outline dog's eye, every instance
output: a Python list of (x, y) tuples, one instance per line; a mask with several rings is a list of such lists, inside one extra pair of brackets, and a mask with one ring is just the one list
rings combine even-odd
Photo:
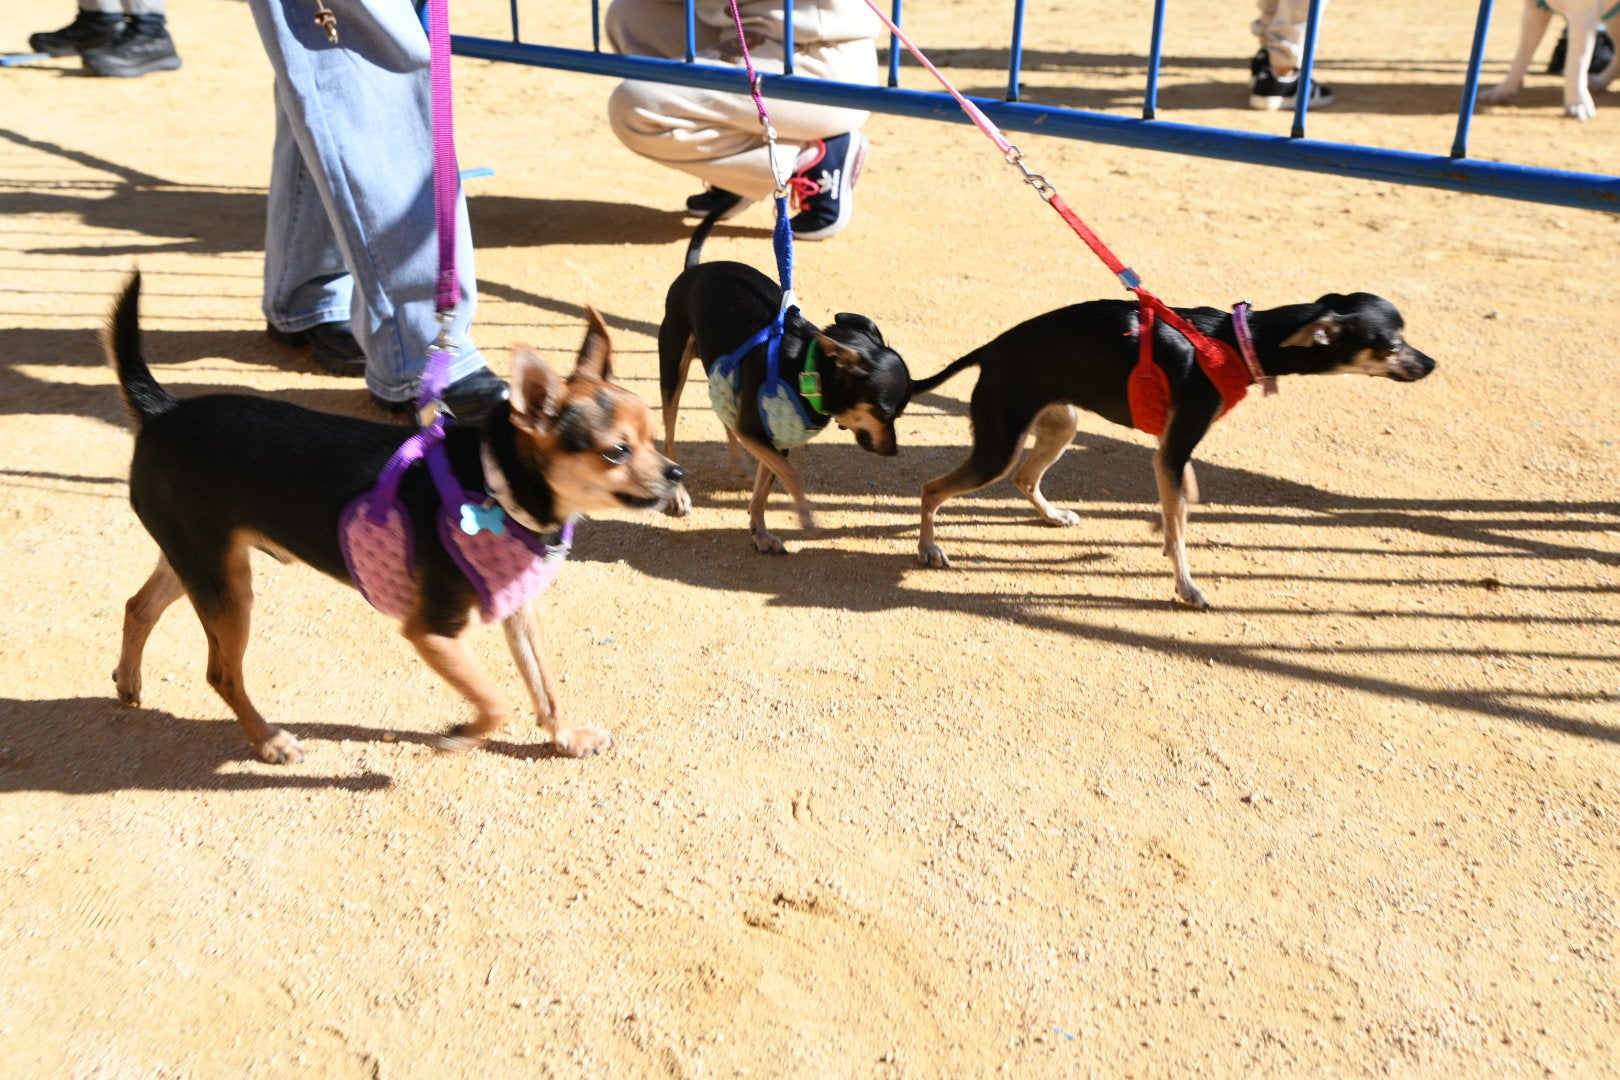
[(616, 445), (609, 449), (601, 452), (601, 458), (611, 465), (617, 466), (625, 464), (631, 457), (631, 448), (627, 445), (622, 443)]

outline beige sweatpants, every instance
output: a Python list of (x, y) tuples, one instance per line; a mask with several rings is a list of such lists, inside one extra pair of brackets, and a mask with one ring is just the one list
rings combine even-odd
[[(793, 170), (801, 148), (818, 140), (860, 129), (869, 112), (767, 97), (765, 104), (778, 138), (776, 173), (753, 97), (746, 92), (730, 93), (632, 79), (620, 84), (611, 94), (608, 110), (613, 131), (628, 148), (643, 156), (755, 201), (770, 197), (780, 175), (784, 180)], [(661, 0), (613, 0), (603, 21), (610, 44), (619, 53), (677, 59), (685, 54), (684, 14), (680, 5)], [(875, 86), (878, 70), (874, 38), (837, 41), (795, 40), (794, 74)], [(743, 65), (734, 29), (697, 23), (697, 58), (703, 62)], [(749, 52), (757, 71), (781, 73), (783, 51), (781, 37), (750, 35)], [(838, 0), (863, 8), (862, 0)], [(700, 8), (716, 1), (698, 0)]]
[[(1261, 40), (1261, 46), (1268, 51), (1273, 72), (1285, 75), (1297, 70), (1302, 60), (1307, 16), (1309, 7), (1308, 0), (1256, 0), (1260, 15), (1251, 24), (1251, 31)], [(1327, 4), (1325, 0), (1320, 11), (1325, 14)], [(1321, 30), (1318, 26), (1318, 43)]]

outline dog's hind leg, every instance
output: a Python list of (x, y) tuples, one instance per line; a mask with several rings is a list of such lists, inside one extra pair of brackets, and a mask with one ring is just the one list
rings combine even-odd
[(503, 621), (503, 628), (510, 651), (534, 703), (538, 725), (547, 732), (559, 752), (570, 757), (590, 756), (612, 747), (614, 739), (606, 730), (586, 726), (570, 727), (563, 722), (558, 694), (549, 673), (541, 625), (530, 605)]
[(1056, 404), (1047, 407), (1038, 414), (1031, 429), (1035, 439), (1030, 453), (1013, 478), (1013, 482), (1033, 505), (1045, 523), (1055, 526), (1071, 526), (1079, 523), (1079, 516), (1072, 511), (1058, 509), (1046, 499), (1040, 487), (1044, 474), (1066, 449), (1077, 431), (1079, 411), (1074, 405)]
[[(975, 389), (970, 407), (974, 441), (968, 457), (954, 470), (925, 484), (922, 490), (918, 558), (920, 565), (932, 568), (950, 568), (950, 560), (935, 542), (935, 517), (940, 506), (949, 499), (987, 486), (1012, 471), (1026, 436), (1046, 407), (1032, 408), (1007, 416), (998, 415), (1000, 394), (986, 390), (987, 377), (981, 376), (980, 384)], [(1061, 452), (1061, 446), (1055, 454), (1047, 444), (1046, 451), (1054, 461)], [(1032, 459), (1041, 453), (1042, 441), (1038, 438)], [(1039, 472), (1035, 476), (1038, 488)]]
[(234, 712), (243, 731), (260, 759), (270, 764), (294, 764), (303, 759), (303, 750), (294, 736), (267, 723), (248, 697), (245, 687), (243, 663), (250, 632), (252, 593), (249, 544), (237, 537), (224, 550), (217, 570), (186, 574), (185, 586), (204, 628), (208, 644), (207, 681)]
[(113, 677), (119, 701), (131, 706), (139, 706), (141, 702), (142, 680), (142, 660), (145, 645), (154, 627), (164, 612), (184, 594), (184, 589), (166, 557), (160, 554), (155, 568), (144, 585), (127, 601), (119, 662)]

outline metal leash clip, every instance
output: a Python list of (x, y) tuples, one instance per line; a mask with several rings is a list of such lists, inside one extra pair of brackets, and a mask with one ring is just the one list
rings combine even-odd
[(317, 11), (313, 18), (313, 22), (323, 30), (330, 44), (336, 44), (339, 39), (335, 13), (325, 5), (324, 0), (316, 0)]
[(1057, 190), (1043, 175), (1033, 172), (1025, 163), (1021, 151), (1015, 146), (1011, 146), (1003, 158), (1019, 170), (1025, 182), (1031, 185), (1042, 199), (1049, 202), (1057, 194)]

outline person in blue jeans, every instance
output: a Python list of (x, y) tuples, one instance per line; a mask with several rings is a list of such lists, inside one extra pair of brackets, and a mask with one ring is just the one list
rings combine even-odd
[[(434, 205), (429, 46), (417, 7), (409, 0), (325, 0), (335, 18), (336, 42), (315, 22), (318, 0), (249, 0), (274, 76), (276, 127), (269, 192), (263, 308), (271, 338), (312, 348), (315, 362), (335, 374), (364, 375), (373, 401), (390, 412), (411, 413), (429, 350), (440, 331), (435, 315), (435, 285), (439, 268)], [(456, 259), (461, 298), (449, 331), (454, 353), (444, 404), (462, 423), (476, 423), (508, 395), (505, 382), (491, 372), (468, 334), (477, 301), (473, 248), (464, 195), (457, 193)]]

